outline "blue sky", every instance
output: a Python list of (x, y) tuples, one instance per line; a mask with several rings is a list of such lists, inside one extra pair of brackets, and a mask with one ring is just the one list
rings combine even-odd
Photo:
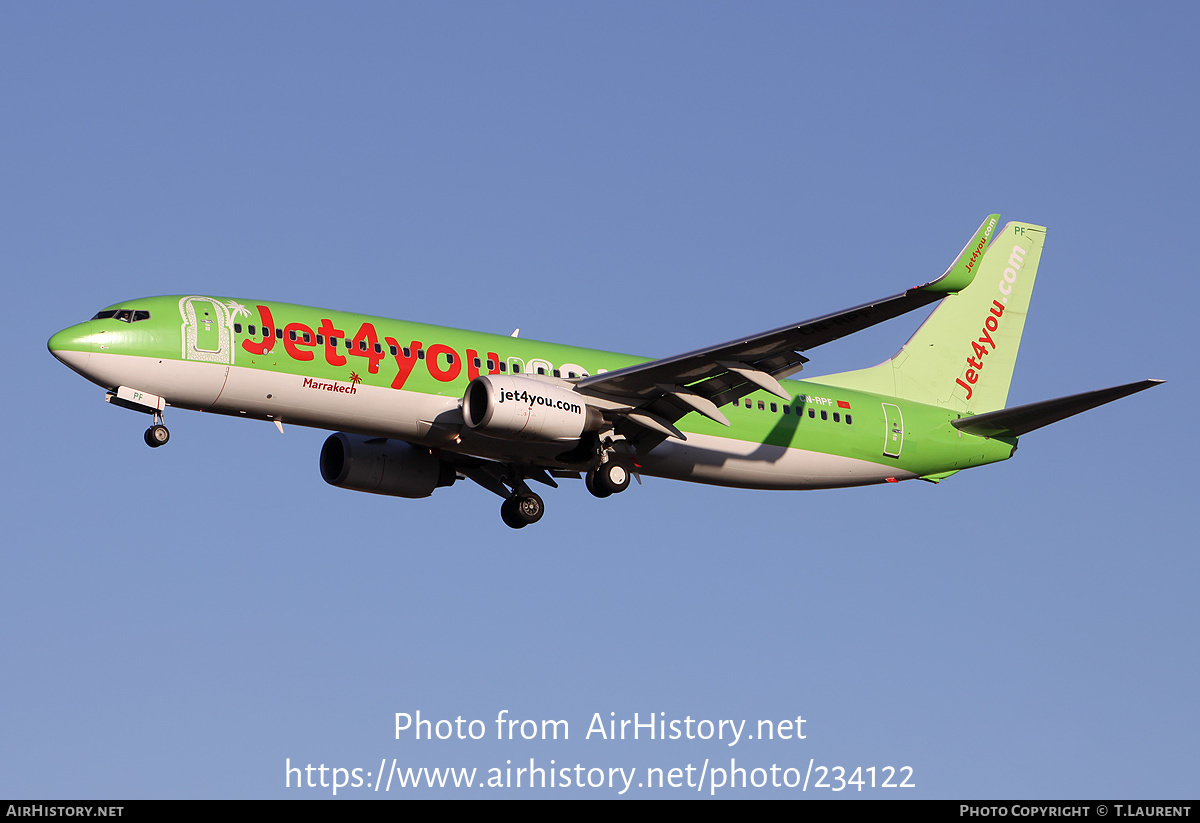
[[(1194, 297), (1196, 12), (1185, 6), (892, 4), (283, 4), (6, 4), (0, 9), (2, 249), (16, 330), (9, 352), (0, 657), (0, 795), (36, 797), (329, 797), (330, 789), (286, 789), (286, 762), (375, 771), (384, 759), (415, 767), (609, 767), (836, 767), (913, 767), (916, 789), (862, 791), (869, 797), (1194, 797), (1197, 670), (1194, 507)], [(49, 335), (118, 300), (159, 293), (225, 294), (331, 307), (661, 357), (886, 296), (939, 274), (988, 212), (1050, 227), (1010, 405), (1156, 376), (1168, 385), (1024, 437), (1015, 460), (928, 483), (809, 493), (748, 492), (651, 480), (602, 502), (574, 483), (548, 494), (545, 520), (517, 533), (500, 525), (497, 498), (465, 482), (417, 502), (329, 488), (316, 470), (322, 432), (174, 411), (168, 448), (146, 449), (141, 417), (102, 403), (103, 392), (60, 366), (44, 350)], [(592, 716), (806, 721), (804, 741), (584, 740)], [(812, 352), (811, 376), (875, 363), (892, 354), (920, 322), (911, 316)], [(484, 720), (492, 734), (480, 741), (395, 739), (395, 713)], [(502, 709), (514, 718), (568, 720), (570, 741), (496, 741), (494, 719)], [(537, 790), (532, 796), (616, 796), (606, 788)], [(694, 796), (694, 789), (632, 789), (633, 796)], [(433, 795), (516, 796), (522, 791), (472, 789)], [(717, 796), (803, 796), (764, 787)]]

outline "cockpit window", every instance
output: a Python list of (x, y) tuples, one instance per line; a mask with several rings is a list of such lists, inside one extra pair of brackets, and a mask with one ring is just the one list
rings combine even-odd
[(117, 309), (119, 310), (107, 310), (98, 312), (91, 320), (110, 319), (115, 319), (129, 323), (150, 319), (150, 312), (145, 310)]

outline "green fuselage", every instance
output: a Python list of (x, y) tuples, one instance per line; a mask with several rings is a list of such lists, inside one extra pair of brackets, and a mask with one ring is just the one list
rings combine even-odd
[[(433, 433), (422, 427), (375, 430), (378, 414), (359, 414), (356, 404), (387, 402), (392, 418), (409, 413), (428, 420), (457, 407), (469, 382), (481, 373), (571, 380), (646, 362), (645, 358), (524, 339), (287, 304), (195, 296), (144, 298), (113, 305), (94, 319), (62, 331), (48, 343), (51, 350), (90, 379), (113, 391), (122, 385), (164, 397), (168, 405), (410, 440), (493, 459), (524, 459), (545, 465), (552, 450), (532, 444), (496, 444), (477, 438), (450, 442), (444, 427)], [(677, 421), (688, 442), (663, 444), (648, 453), (645, 472), (726, 485), (785, 488), (851, 485), (917, 477), (937, 479), (956, 470), (1010, 458), (1016, 440), (967, 435), (949, 425), (961, 412), (812, 381), (784, 380), (790, 403), (761, 390), (723, 408), (729, 427), (694, 412)], [(828, 465), (813, 475), (789, 481), (797, 463), (779, 459), (779, 449), (864, 462), (877, 468), (822, 482), (813, 478), (830, 478)], [(757, 449), (766, 467), (750, 481), (736, 471), (722, 477), (720, 452), (726, 448), (739, 460), (754, 460)], [(707, 464), (706, 471), (688, 472), (684, 464), (691, 458)]]

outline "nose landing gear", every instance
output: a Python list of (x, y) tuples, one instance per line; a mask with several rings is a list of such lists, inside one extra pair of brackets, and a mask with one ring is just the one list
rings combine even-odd
[(167, 428), (163, 423), (163, 418), (161, 412), (155, 412), (152, 425), (145, 431), (144, 438), (146, 444), (152, 448), (156, 448), (166, 444), (170, 440), (170, 435)]
[(144, 432), (144, 441), (152, 448), (157, 448), (167, 443), (171, 437), (163, 421), (162, 411), (167, 404), (164, 398), (142, 390), (119, 386), (116, 391), (106, 391), (105, 401), (114, 405), (131, 410), (152, 415), (152, 425)]
[(164, 445), (169, 441), (170, 435), (168, 430), (164, 425), (156, 424), (147, 429), (144, 435), (144, 439), (147, 445), (154, 448)]

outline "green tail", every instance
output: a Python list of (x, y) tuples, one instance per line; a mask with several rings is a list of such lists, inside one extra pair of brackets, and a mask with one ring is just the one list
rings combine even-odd
[[(967, 413), (980, 413), (1004, 408), (1009, 389), (1046, 231), (1044, 227), (1012, 222), (995, 235), (969, 285), (956, 293), (947, 295), (920, 328), (893, 358), (875, 367), (817, 378), (820, 383), (892, 396)], [(952, 268), (963, 267), (973, 250), (969, 244)]]

